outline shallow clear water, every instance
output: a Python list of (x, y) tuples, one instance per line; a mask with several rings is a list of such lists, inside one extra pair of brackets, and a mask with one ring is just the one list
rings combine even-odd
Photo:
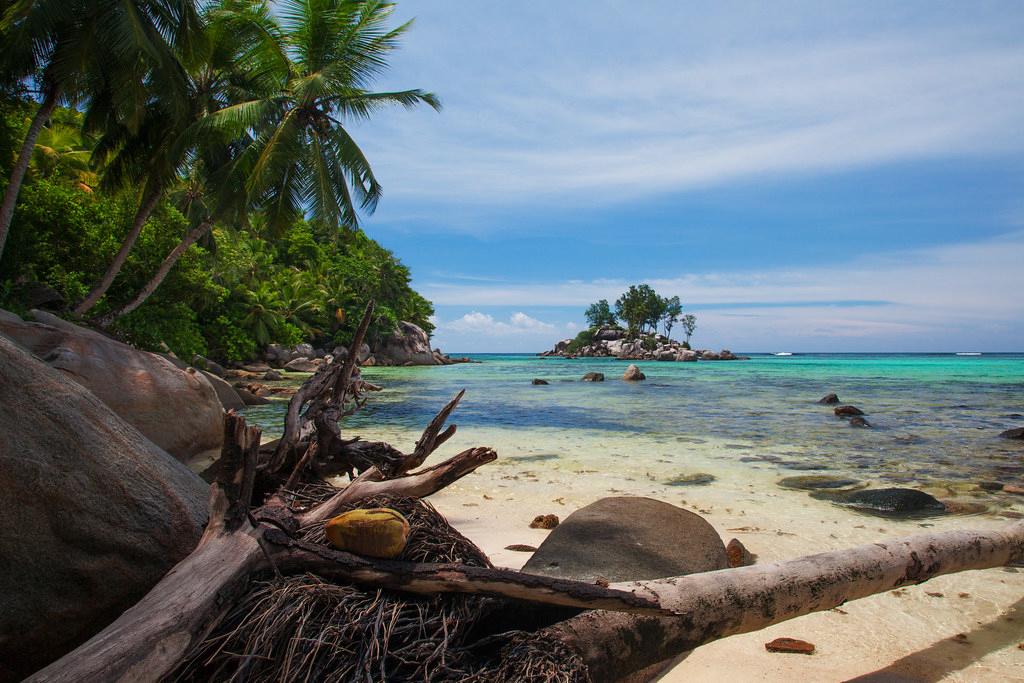
[[(714, 457), (739, 463), (771, 463), (782, 472), (825, 470), (902, 483), (991, 479), (1019, 479), (1024, 473), (1024, 449), (1021, 444), (998, 438), (999, 431), (1024, 425), (1024, 354), (988, 354), (981, 356), (906, 354), (815, 354), (781, 357), (760, 354), (747, 361), (687, 363), (639, 363), (649, 379), (638, 383), (619, 381), (627, 363), (611, 359), (567, 359), (517, 355), (475, 355), (481, 363), (442, 367), (366, 368), (364, 377), (386, 388), (372, 397), (366, 409), (346, 422), (347, 431), (399, 433), (419, 431), (441, 405), (462, 388), (468, 390), (455, 418), (463, 433), (504, 431), (544, 433), (552, 442), (547, 452), (558, 456), (558, 443), (568, 436), (602, 449), (629, 449), (629, 442), (646, 444), (634, 457), (675, 460), (703, 445), (714, 446)], [(829, 391), (865, 411), (873, 429), (855, 429), (816, 401)], [(250, 416), (271, 434), (280, 429), (283, 403), (252, 410)], [(579, 382), (584, 372), (604, 372), (604, 383)], [(549, 386), (532, 386), (535, 376), (550, 381)]]

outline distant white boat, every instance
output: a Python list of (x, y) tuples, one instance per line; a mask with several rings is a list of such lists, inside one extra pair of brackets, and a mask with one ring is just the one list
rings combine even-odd
[(778, 356), (791, 356), (794, 354), (790, 352), (778, 352), (773, 354), (773, 355)]
[(984, 355), (980, 352), (958, 352), (954, 355), (961, 356), (979, 356)]

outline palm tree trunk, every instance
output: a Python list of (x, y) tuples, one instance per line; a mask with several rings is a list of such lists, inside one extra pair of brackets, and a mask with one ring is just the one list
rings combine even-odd
[(188, 248), (212, 229), (213, 225), (212, 221), (203, 221), (186, 236), (168, 255), (164, 260), (156, 273), (153, 277), (128, 304), (100, 318), (98, 322), (102, 327), (107, 327), (119, 318), (135, 310), (148, 299), (164, 280), (172, 268)]
[(139, 207), (130, 230), (126, 236), (118, 252), (100, 281), (76, 307), (73, 312), (79, 316), (83, 315), (99, 301), (107, 291), (122, 268), (142, 229), (162, 197), (162, 189), (156, 189), (143, 199), (143, 203)]
[(6, 240), (12, 220), (21, 186), (29, 164), (36, 141), (42, 129), (49, 119), (58, 101), (59, 91), (58, 87), (47, 88), (44, 99), (34, 116), (29, 128), (15, 164), (11, 172), (9, 180), (0, 209), (0, 256), (2, 256)]

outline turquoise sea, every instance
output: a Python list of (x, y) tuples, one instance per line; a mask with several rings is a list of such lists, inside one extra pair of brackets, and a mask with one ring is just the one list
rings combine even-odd
[[(1024, 354), (953, 355), (948, 354), (802, 354), (785, 357), (754, 353), (749, 361), (681, 363), (639, 362), (648, 379), (637, 383), (620, 381), (627, 362), (610, 359), (543, 358), (532, 355), (470, 354), (478, 363), (439, 367), (365, 368), (364, 377), (386, 388), (344, 426), (348, 432), (383, 434), (395, 439), (417, 434), (440, 406), (464, 387), (467, 394), (455, 416), (461, 432), (470, 442), (474, 433), (514, 447), (512, 455), (557, 464), (559, 458), (571, 458), (576, 466), (587, 462), (578, 446), (589, 443), (606, 454), (628, 457), (637, 469), (654, 459), (687, 465), (687, 453), (700, 450), (734, 466), (749, 463), (795, 473), (824, 471), (901, 484), (1024, 479), (1024, 445), (998, 438), (1000, 431), (1024, 425)], [(864, 411), (873, 429), (853, 428), (816, 400), (830, 391)], [(273, 435), (280, 428), (283, 403), (252, 410), (251, 417)], [(579, 382), (584, 372), (604, 372), (604, 383)], [(549, 386), (532, 386), (533, 377), (549, 380)], [(561, 452), (558, 445), (568, 442), (575, 447)]]

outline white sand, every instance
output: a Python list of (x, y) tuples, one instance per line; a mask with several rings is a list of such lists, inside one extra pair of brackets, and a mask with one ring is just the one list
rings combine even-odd
[[(571, 511), (607, 495), (645, 495), (686, 507), (703, 515), (726, 541), (736, 536), (765, 563), (929, 530), (997, 526), (1009, 520), (991, 515), (943, 517), (925, 521), (896, 521), (855, 514), (802, 493), (778, 488), (775, 481), (800, 472), (780, 472), (772, 467), (723, 460), (711, 443), (688, 454), (686, 471), (711, 471), (719, 478), (711, 486), (665, 487), (666, 475), (681, 470), (673, 461), (635, 471), (622, 457), (610, 458), (592, 443), (580, 445), (587, 452), (585, 468), (573, 461), (572, 447), (564, 442), (559, 447), (569, 461), (515, 461), (516, 455), (536, 453), (541, 449), (508, 433), (479, 433), (469, 439), (460, 434), (456, 444), (443, 448), (447, 454), (472, 444), (492, 444), (505, 456), (430, 499), (456, 527), (486, 551), (496, 565), (519, 569), (530, 554), (504, 550), (510, 544), (540, 545), (548, 532), (527, 527), (535, 514), (554, 513), (564, 519)], [(941, 577), (922, 585), (853, 602), (839, 610), (809, 615), (754, 633), (735, 636), (697, 649), (665, 675), (663, 681), (908, 681), (1024, 681), (1024, 606), (1024, 571), (996, 569)], [(818, 650), (810, 656), (766, 652), (763, 644), (781, 635), (812, 641)], [(1005, 510), (1021, 510), (1022, 506), (1013, 499)]]

